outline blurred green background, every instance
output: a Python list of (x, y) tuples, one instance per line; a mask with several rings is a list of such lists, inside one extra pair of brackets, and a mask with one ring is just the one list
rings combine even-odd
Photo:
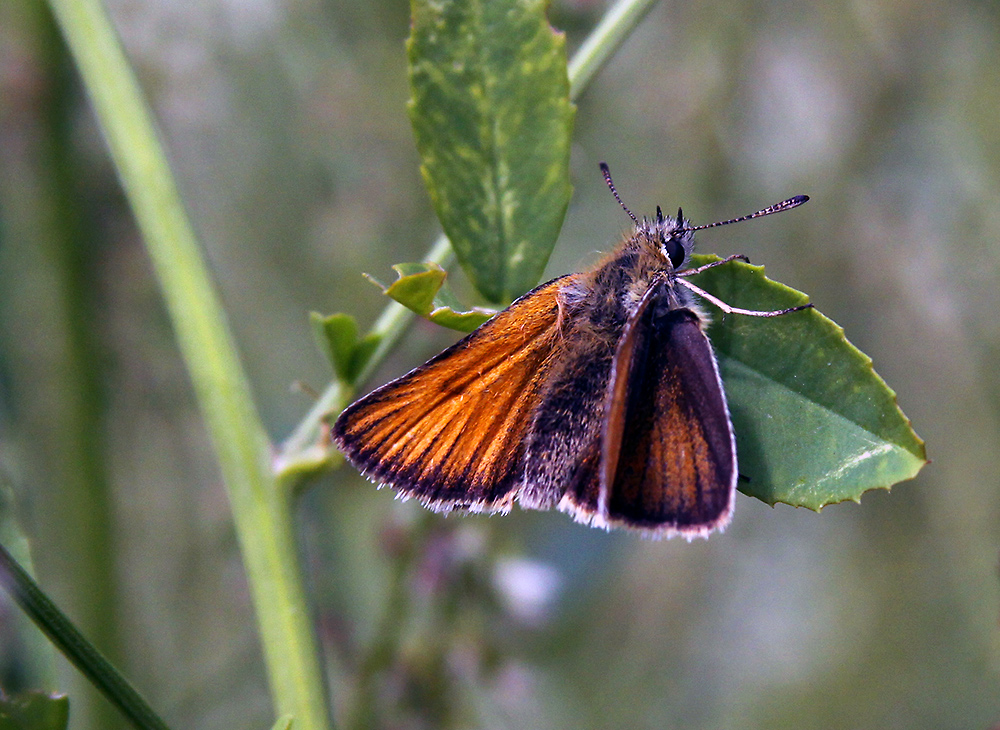
[[(928, 446), (931, 463), (915, 481), (816, 513), (739, 498), (733, 526), (708, 541), (651, 542), (579, 527), (562, 514), (513, 512), (509, 517), (428, 517), (345, 468), (312, 484), (300, 508), (303, 552), (338, 708), (349, 695), (372, 640), (400, 648), (374, 676), (384, 727), (637, 728), (990, 728), (1000, 724), (1000, 286), (1000, 4), (967, 0), (856, 0), (843, 3), (666, 2), (657, 6), (579, 101), (572, 164), (575, 194), (548, 271), (553, 276), (589, 265), (628, 228), (596, 167), (607, 160), (624, 200), (637, 214), (680, 206), (696, 224), (732, 217), (802, 192), (813, 200), (792, 214), (699, 234), (701, 252), (747, 254), (774, 278), (806, 292), (874, 362)], [(173, 726), (195, 728), (268, 727), (272, 718), (254, 622), (224, 493), (149, 265), (85, 98), (42, 5), (19, 0), (0, 6), (0, 480), (14, 492), (42, 584), (120, 664)], [(181, 190), (217, 280), (273, 440), (285, 438), (330, 376), (307, 326), (308, 311), (348, 311), (369, 325), (386, 303), (360, 272), (389, 280), (391, 263), (419, 260), (437, 234), (406, 116), (407, 2), (115, 2), (108, 4), (157, 116)], [(43, 670), (14, 608), (0, 595), (0, 685), (31, 687)], [(418, 322), (371, 386), (423, 362), (456, 335)], [(606, 10), (605, 3), (563, 0), (552, 3), (549, 17), (575, 48)], [(101, 704), (76, 699), (80, 680), (64, 666), (59, 687), (74, 692), (73, 728), (110, 726)], [(417, 552), (402, 582), (406, 610), (384, 620), (393, 571), (408, 544)]]

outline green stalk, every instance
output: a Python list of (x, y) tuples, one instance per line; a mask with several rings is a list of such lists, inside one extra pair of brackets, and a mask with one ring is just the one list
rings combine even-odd
[(569, 64), (570, 98), (575, 101), (590, 83), (593, 78), (622, 44), (650, 10), (657, 0), (620, 0), (617, 4), (610, 9), (580, 47)]
[(100, 0), (49, 0), (53, 11), (79, 68), (151, 258), (204, 417), (216, 451), (231, 504), (258, 621), (276, 714), (294, 716), (297, 729), (320, 730), (330, 726), (317, 649), (300, 574), (288, 492), (280, 488), (270, 466), (269, 442), (257, 412), (222, 309), (184, 211), (149, 110)]
[[(324, 424), (330, 416), (343, 410), (351, 402), (355, 386), (366, 381), (377, 369), (402, 337), (415, 315), (400, 304), (392, 302), (386, 306), (370, 332), (382, 336), (379, 345), (354, 383), (346, 383), (338, 379), (329, 384), (311, 409), (284, 443), (276, 460), (276, 471), (284, 478), (292, 479), (331, 464), (338, 458), (336, 450), (323, 441)], [(568, 64), (571, 100), (575, 101), (590, 83), (593, 78), (649, 11), (656, 0), (620, 0), (602, 19)], [(441, 235), (422, 260), (448, 268), (455, 258), (446, 237)]]

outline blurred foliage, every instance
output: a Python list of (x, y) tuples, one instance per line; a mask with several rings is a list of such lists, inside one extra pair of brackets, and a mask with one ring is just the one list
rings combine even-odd
[(39, 692), (26, 693), (12, 697), (7, 697), (0, 691), (0, 730), (63, 730), (67, 727), (69, 712), (69, 702), (65, 695), (49, 695)]
[[(563, 515), (518, 512), (498, 518), (425, 515), (344, 468), (313, 486), (301, 505), (302, 541), (339, 709), (361, 696), (394, 727), (664, 728), (990, 727), (1000, 721), (1000, 479), (1000, 300), (1000, 74), (1000, 8), (973, 0), (863, 0), (847, 5), (716, 1), (659, 5), (578, 103), (571, 167), (576, 192), (546, 274), (553, 276), (591, 264), (628, 226), (596, 170), (600, 159), (611, 163), (622, 198), (637, 214), (680, 205), (696, 224), (731, 217), (800, 192), (813, 198), (799, 214), (699, 234), (701, 252), (746, 253), (773, 277), (805, 292), (872, 358), (927, 444), (933, 463), (914, 481), (817, 514), (740, 498), (731, 529), (705, 542), (653, 542), (581, 528)], [(90, 113), (33, 1), (0, 6), (0, 455), (24, 509), (39, 577), (72, 616), (101, 627), (101, 599), (112, 599), (123, 667), (173, 726), (210, 729), (271, 726), (263, 666), (224, 494), (151, 273)], [(154, 106), (183, 192), (217, 278), (273, 439), (282, 440), (311, 404), (292, 382), (323, 386), (330, 368), (315, 348), (308, 312), (348, 311), (366, 328), (385, 301), (359, 274), (388, 278), (392, 263), (418, 260), (437, 233), (406, 114), (408, 4), (394, 3), (110, 4)], [(455, 335), (420, 320), (377, 378), (381, 383), (433, 355)], [(605, 8), (596, 1), (553, 2), (548, 15), (575, 48)], [(83, 539), (115, 548), (100, 565), (113, 595), (89, 596), (77, 568)], [(106, 471), (108, 510), (68, 499), (91, 454)], [(82, 417), (89, 442), (67, 442), (59, 434)], [(0, 602), (0, 635), (13, 630), (12, 607)], [(448, 278), (464, 302), (475, 300), (457, 273)], [(71, 729), (92, 726), (74, 700)], [(403, 563), (398, 555), (419, 538), (420, 550)], [(4, 683), (19, 663), (4, 657)]]

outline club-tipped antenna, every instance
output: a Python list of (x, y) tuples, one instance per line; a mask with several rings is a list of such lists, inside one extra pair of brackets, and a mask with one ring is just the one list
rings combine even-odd
[(620, 197), (617, 191), (611, 176), (610, 170), (608, 166), (605, 162), (600, 162), (600, 168), (607, 184), (614, 197), (623, 209), (636, 224), (640, 223), (637, 218), (624, 203)]
[(798, 195), (758, 211), (751, 214), (728, 220), (691, 227), (687, 227), (681, 230), (690, 231), (697, 231), (745, 221), (792, 209), (801, 205), (809, 200), (808, 196), (804, 195)]

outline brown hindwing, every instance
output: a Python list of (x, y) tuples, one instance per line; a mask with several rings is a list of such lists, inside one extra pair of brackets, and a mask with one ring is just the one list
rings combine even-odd
[(436, 510), (467, 509), (475, 511), (509, 510), (521, 476), (523, 446), (537, 396), (560, 346), (559, 327), (559, 289), (570, 277), (561, 277), (533, 289), (471, 334), (420, 367), (372, 392), (346, 409), (334, 425), (333, 436), (350, 461), (372, 480), (395, 487), (402, 496), (414, 497)]
[(661, 281), (648, 291), (628, 324), (618, 348), (606, 405), (599, 511), (607, 525), (636, 528), (655, 536), (703, 536), (727, 524), (731, 515), (737, 476), (735, 442), (715, 357), (696, 312), (674, 305), (669, 282)]

